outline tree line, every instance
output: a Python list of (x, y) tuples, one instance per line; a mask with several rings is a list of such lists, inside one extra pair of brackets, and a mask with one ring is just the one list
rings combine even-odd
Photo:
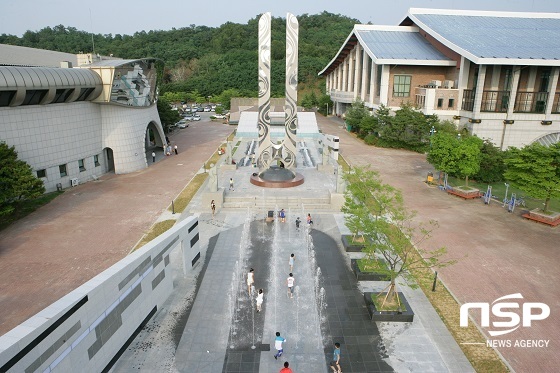
[[(165, 63), (165, 75), (159, 92), (190, 92), (197, 91), (204, 97), (218, 95), (229, 89), (237, 89), (241, 96), (256, 97), (258, 90), (257, 74), (258, 68), (257, 54), (259, 14), (244, 24), (228, 22), (218, 27), (197, 26), (193, 24), (178, 29), (164, 30), (139, 31), (131, 35), (94, 34), (95, 53), (130, 59), (153, 57), (162, 59)], [(308, 85), (318, 90), (320, 86), (317, 74), (333, 57), (358, 20), (341, 15), (323, 12), (315, 15), (304, 14), (298, 17), (299, 25), (299, 78), (304, 87)], [(92, 37), (91, 33), (62, 25), (46, 27), (38, 31), (26, 31), (22, 37), (5, 34), (0, 35), (0, 43), (72, 53), (92, 52)], [(285, 49), (285, 19), (280, 17), (272, 17), (272, 25), (271, 76), (273, 97), (282, 97), (284, 93)]]

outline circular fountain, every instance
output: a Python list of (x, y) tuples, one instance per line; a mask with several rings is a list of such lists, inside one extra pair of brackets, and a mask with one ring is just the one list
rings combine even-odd
[(259, 173), (253, 173), (249, 181), (254, 185), (255, 185), (267, 188), (288, 188), (297, 186), (303, 184), (305, 178), (301, 174), (279, 166), (272, 166), (267, 169)]

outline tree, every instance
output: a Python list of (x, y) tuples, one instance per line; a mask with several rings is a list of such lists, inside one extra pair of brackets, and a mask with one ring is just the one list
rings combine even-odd
[(37, 198), (43, 194), (45, 190), (42, 180), (36, 178), (30, 166), (25, 162), (17, 158), (17, 153), (14, 146), (10, 147), (6, 144), (0, 141), (0, 159), (3, 159), (0, 163), (0, 216), (11, 215), (17, 207), (18, 203), (24, 200)]
[(431, 136), (431, 144), (428, 152), (427, 161), (431, 164), (438, 170), (456, 176), (461, 176), (465, 178), (465, 185), (468, 186), (469, 177), (477, 173), (480, 168), (482, 140), (474, 136), (467, 136), (463, 139), (459, 139), (451, 133), (445, 132), (441, 132)]
[(369, 115), (370, 115), (368, 110), (362, 101), (357, 100), (353, 102), (351, 107), (346, 111), (345, 116), (345, 120), (348, 125), (352, 127), (352, 131), (356, 132), (360, 132), (360, 126), (362, 119)]
[(505, 156), (505, 152), (500, 149), (488, 140), (485, 140), (482, 145), (481, 152), (480, 170), (472, 177), (478, 181), (488, 183), (498, 182), (504, 180), (505, 165), (504, 160)]
[(157, 103), (157, 107), (159, 115), (162, 125), (166, 132), (168, 132), (169, 128), (175, 124), (180, 118), (180, 116), (177, 110), (171, 110), (171, 104), (165, 97), (159, 96)]
[(481, 148), (483, 144), (483, 141), (477, 137), (473, 136), (468, 136), (459, 141), (459, 146), (455, 149), (457, 160), (457, 173), (461, 176), (465, 177), (465, 186), (468, 186), (469, 177), (477, 173), (480, 169), (481, 157)]
[(508, 158), (505, 159), (506, 169), (504, 177), (513, 185), (529, 194), (530, 196), (544, 200), (544, 212), (548, 211), (550, 199), (560, 197), (560, 142), (547, 147), (536, 142), (521, 149), (515, 148), (510, 149)]
[[(346, 178), (348, 182), (347, 191), (350, 191), (346, 197), (352, 197), (351, 206), (355, 207), (347, 209), (349, 215), (354, 211), (358, 211), (360, 215), (355, 220), (359, 221), (359, 227), (371, 238), (365, 249), (366, 255), (366, 261), (372, 262), (377, 272), (390, 278), (390, 283), (386, 290), (377, 296), (384, 296), (383, 305), (388, 300), (398, 302), (396, 287), (397, 278), (402, 277), (412, 288), (417, 287), (412, 271), (431, 268), (440, 268), (448, 266), (456, 262), (455, 260), (445, 260), (441, 257), (446, 254), (446, 248), (424, 249), (419, 246), (428, 239), (437, 226), (437, 222), (431, 221), (426, 224), (414, 224), (415, 214), (408, 211), (405, 207), (401, 192), (388, 184), (384, 184), (377, 173), (368, 169), (360, 168), (353, 168)], [(385, 265), (379, 265), (376, 254), (385, 260)], [(362, 207), (357, 205), (367, 206), (369, 213), (362, 212)]]

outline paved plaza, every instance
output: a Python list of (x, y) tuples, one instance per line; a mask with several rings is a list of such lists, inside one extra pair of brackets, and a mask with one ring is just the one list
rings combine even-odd
[[(364, 306), (362, 291), (381, 290), (383, 283), (357, 282), (349, 267), (350, 257), (341, 247), (340, 235), (348, 233), (341, 212), (299, 206), (287, 209), (287, 223), (265, 223), (266, 211), (258, 209), (223, 208), (212, 218), (209, 207), (202, 204), (202, 189), (179, 219), (193, 214), (199, 217), (200, 241), (207, 253), (191, 277), (184, 277), (180, 268), (175, 269), (175, 293), (134, 341), (114, 367), (113, 372), (145, 371), (198, 372), (278, 372), (283, 361), (288, 361), (295, 372), (327, 372), (334, 341), (342, 343), (342, 372), (405, 372), (410, 371), (469, 372), (473, 369), (421, 291), (401, 287), (416, 314), (414, 323), (371, 323)], [(106, 175), (100, 183), (92, 182), (72, 189), (51, 203), (0, 234), (0, 280), (2, 308), (8, 310), (0, 317), (0, 327), (5, 332), (123, 257), (154, 221), (169, 218), (168, 205), (233, 128), (219, 124), (200, 122), (170, 138), (179, 144), (180, 155), (163, 158), (146, 170), (130, 175)], [(466, 201), (450, 197), (422, 182), (430, 169), (423, 155), (402, 151), (368, 147), (343, 130), (336, 120), (319, 118), (322, 132), (341, 136), (341, 153), (353, 164), (370, 164), (381, 173), (385, 181), (403, 189), (407, 206), (418, 211), (418, 220), (437, 218), (441, 226), (431, 244), (448, 246), (450, 256), (469, 254), (456, 265), (441, 272), (441, 277), (461, 302), (492, 301), (500, 296), (520, 292), (530, 301), (548, 301), (553, 311), (549, 318), (531, 328), (520, 328), (514, 338), (551, 339), (548, 349), (499, 349), (516, 371), (553, 371), (558, 362), (558, 316), (553, 307), (560, 297), (558, 289), (547, 285), (558, 281), (557, 231), (507, 214), (496, 205), (485, 206), (476, 201)], [(219, 185), (226, 189), (226, 198), (242, 196), (275, 201), (292, 194), (304, 197), (323, 196), (335, 189), (335, 176), (298, 164), (307, 181), (303, 185), (287, 190), (261, 189), (249, 183), (250, 167), (219, 172)], [(244, 282), (248, 268), (255, 268), (255, 287), (265, 289), (263, 312), (257, 313)], [(295, 253), (296, 290), (293, 299), (287, 296), (288, 257)], [(277, 362), (274, 358), (274, 334), (277, 330), (287, 339), (283, 355)], [(294, 221), (298, 216), (303, 220), (308, 212), (313, 215), (314, 227), (296, 229)], [(235, 179), (235, 191), (227, 191), (229, 177)], [(271, 201), (269, 209), (284, 208)]]

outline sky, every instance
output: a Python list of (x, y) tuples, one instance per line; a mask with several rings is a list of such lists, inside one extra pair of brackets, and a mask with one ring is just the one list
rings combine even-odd
[(22, 36), (27, 30), (36, 31), (48, 26), (62, 25), (97, 34), (126, 34), (131, 35), (138, 31), (163, 30), (186, 27), (191, 25), (217, 27), (227, 22), (240, 23), (245, 24), (249, 20), (264, 12), (272, 12), (273, 17), (285, 17), (287, 11), (296, 15), (307, 14), (317, 14), (325, 11), (357, 19), (362, 23), (369, 23), (384, 25), (396, 25), (403, 19), (409, 8), (432, 8), (531, 12), (560, 12), (560, 0), (355, 0), (287, 0), (275, 1), (251, 0), (221, 0), (199, 1), (171, 0), (134, 0), (130, 1), (114, 0), (75, 1), (69, 0), (0, 0), (0, 34), (8, 34)]

